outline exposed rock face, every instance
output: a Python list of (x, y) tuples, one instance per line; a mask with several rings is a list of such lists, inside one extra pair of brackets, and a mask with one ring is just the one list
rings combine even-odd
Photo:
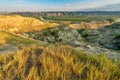
[(82, 22), (78, 24), (70, 24), (69, 26), (75, 29), (96, 29), (106, 26), (111, 25), (111, 23), (109, 21), (105, 20), (103, 21), (93, 21), (88, 23), (84, 22)]
[(27, 32), (35, 30), (40, 30), (44, 29), (48, 27), (52, 27), (56, 24), (52, 24), (48, 22), (43, 22), (37, 19), (30, 17), (24, 17), (17, 15), (5, 16), (7, 15), (0, 15), (0, 30), (3, 30), (11, 32), (19, 33), (23, 32)]

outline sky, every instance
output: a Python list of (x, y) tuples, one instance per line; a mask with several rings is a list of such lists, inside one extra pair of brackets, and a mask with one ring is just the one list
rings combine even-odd
[(102, 6), (111, 4), (115, 4), (120, 3), (120, 0), (0, 0), (0, 12), (15, 12), (20, 11), (18, 12), (25, 11), (34, 11), (32, 12), (36, 11), (40, 12), (41, 11), (68, 11), (83, 10), (89, 8), (93, 8)]

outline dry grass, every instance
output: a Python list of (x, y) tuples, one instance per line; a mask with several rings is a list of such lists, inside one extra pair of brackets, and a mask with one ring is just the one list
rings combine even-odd
[(75, 50), (68, 46), (59, 46), (39, 47), (34, 46), (30, 48), (23, 48), (23, 50), (19, 51), (15, 54), (4, 54), (0, 56), (0, 79), (3, 80), (119, 80), (120, 78), (120, 71), (116, 63), (115, 63), (107, 58), (103, 55), (97, 56), (93, 55), (87, 55), (82, 52), (75, 51)]
[(0, 45), (2, 45), (6, 44), (6, 38), (10, 37), (6, 34), (2, 34), (4, 33), (0, 32)]
[(17, 35), (3, 31), (0, 31), (0, 45), (10, 44), (16, 46), (20, 47), (25, 46), (26, 46), (37, 43), (36, 41), (25, 38), (18, 35)]
[(37, 19), (30, 17), (24, 17), (17, 15), (6, 16), (4, 15), (0, 15), (0, 30), (3, 30), (16, 33), (28, 32), (36, 30), (41, 30), (49, 27), (53, 27), (56, 25), (48, 22), (43, 22)]

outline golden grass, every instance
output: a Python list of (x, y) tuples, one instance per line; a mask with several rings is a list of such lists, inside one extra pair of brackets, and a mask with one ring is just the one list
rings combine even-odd
[(97, 56), (95, 55), (87, 55), (82, 52), (76, 51), (70, 47), (68, 46), (52, 46), (44, 47), (34, 46), (30, 48), (23, 48), (23, 50), (16, 52), (18, 53), (12, 54), (4, 54), (0, 56), (0, 79), (3, 80), (119, 80), (120, 78), (120, 70), (116, 63), (111, 60), (110, 60), (104, 55)]
[(40, 30), (45, 29), (49, 27), (53, 27), (56, 25), (48, 22), (43, 22), (37, 19), (30, 17), (24, 17), (17, 15), (8, 15), (10, 16), (4, 15), (0, 15), (0, 30), (3, 30), (16, 33), (28, 32), (36, 30)]
[(4, 31), (0, 31), (0, 45), (9, 44), (14, 45), (19, 47), (22, 46), (26, 46), (31, 44), (36, 43), (35, 41), (22, 37), (21, 36), (10, 33)]
[(6, 44), (6, 38), (10, 37), (8, 35), (3, 33), (4, 32), (0, 32), (0, 45), (2, 45)]

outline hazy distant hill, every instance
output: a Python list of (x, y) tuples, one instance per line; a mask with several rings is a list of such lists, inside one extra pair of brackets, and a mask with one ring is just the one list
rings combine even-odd
[(91, 8), (84, 10), (87, 11), (85, 10), (90, 11), (120, 11), (120, 3), (116, 4), (107, 5), (95, 8)]

